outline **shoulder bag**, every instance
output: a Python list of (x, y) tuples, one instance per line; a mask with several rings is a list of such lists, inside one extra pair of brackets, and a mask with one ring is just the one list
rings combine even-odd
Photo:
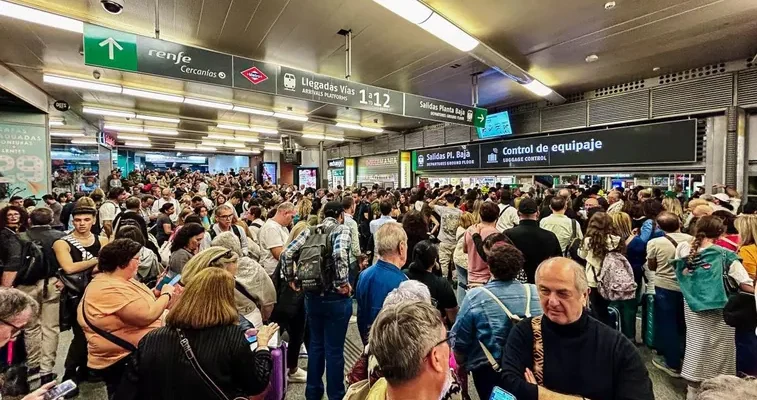
[[(82, 294), (92, 278), (92, 267), (85, 270), (70, 274), (60, 271), (59, 278), (64, 285), (66, 289), (78, 294)], [(67, 235), (61, 239), (66, 241), (69, 245), (77, 249), (82, 255), (83, 262), (93, 259), (94, 257), (90, 252), (86, 250), (82, 244), (75, 238), (71, 235)], [(96, 235), (94, 240), (100, 240)]]
[[(519, 316), (511, 313), (511, 311), (489, 290), (485, 287), (481, 286), (482, 291), (492, 298), (503, 310), (513, 325), (518, 324), (523, 319)], [(479, 341), (479, 344), (493, 369), (498, 372), (501, 370), (500, 366), (496, 360), (483, 342)], [(526, 296), (526, 304), (525, 317), (527, 318), (531, 317), (530, 309), (531, 299), (531, 292), (529, 283), (524, 285)]]
[(96, 326), (90, 321), (84, 308), (86, 306), (85, 295), (82, 299), (82, 315), (85, 322), (90, 329), (107, 340), (117, 345), (130, 352), (134, 352), (137, 350), (136, 346), (125, 340), (115, 335)]
[(544, 358), (544, 352), (543, 339), (541, 329), (542, 316), (537, 316), (532, 319), (531, 322), (533, 334), (533, 373), (538, 385), (543, 386), (544, 384), (544, 374), (543, 370)]
[[(184, 334), (181, 329), (176, 329), (177, 332), (180, 338), (180, 343), (185, 355), (189, 361), (196, 373), (218, 398), (222, 400), (229, 400), (229, 398), (214, 382), (210, 377), (202, 368), (196, 358), (186, 336)], [(233, 400), (246, 400), (242, 397), (237, 397)]]

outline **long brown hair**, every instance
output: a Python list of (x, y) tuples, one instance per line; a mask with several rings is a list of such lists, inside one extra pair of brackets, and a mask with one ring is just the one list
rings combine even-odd
[(694, 239), (691, 246), (691, 250), (688, 259), (689, 264), (694, 264), (696, 261), (696, 257), (702, 242), (705, 238), (714, 240), (720, 237), (725, 232), (725, 227), (722, 220), (716, 216), (710, 215), (699, 217), (694, 229)]
[(187, 284), (185, 289), (176, 305), (170, 310), (166, 318), (166, 324), (172, 327), (188, 329), (197, 329), (238, 324), (239, 319), (234, 297), (234, 277), (226, 270), (219, 268), (206, 268), (193, 277)]
[[(596, 212), (591, 218), (588, 223), (586, 234), (585, 236), (589, 238), (588, 246), (594, 255), (596, 257), (601, 259), (607, 255), (611, 250), (608, 250), (607, 245), (608, 238), (615, 233), (612, 218), (606, 212)], [(612, 250), (619, 250), (622, 251), (624, 242), (620, 240), (617, 248)]]

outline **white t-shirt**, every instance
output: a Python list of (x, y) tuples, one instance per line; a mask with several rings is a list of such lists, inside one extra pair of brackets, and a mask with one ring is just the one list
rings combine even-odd
[(497, 221), (496, 228), (499, 232), (503, 232), (508, 229), (510, 229), (519, 224), (520, 219), (516, 207), (508, 205), (498, 204), (500, 215)]
[(268, 219), (260, 230), (258, 237), (262, 255), (260, 263), (269, 275), (273, 274), (278, 263), (277, 259), (273, 257), (271, 250), (272, 248), (283, 247), (287, 240), (289, 235), (288, 230), (272, 219)]
[(105, 222), (112, 222), (115, 218), (121, 211), (120, 207), (111, 201), (107, 201), (101, 205), (99, 211), (100, 225), (103, 226)]

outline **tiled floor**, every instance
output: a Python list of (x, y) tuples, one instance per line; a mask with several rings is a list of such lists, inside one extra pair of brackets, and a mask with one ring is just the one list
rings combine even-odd
[[(654, 387), (656, 400), (683, 400), (685, 396), (685, 383), (681, 380), (672, 378), (652, 366), (651, 361), (652, 354), (645, 348), (639, 349), (646, 362)], [(345, 351), (347, 365), (352, 365), (358, 353), (360, 341), (355, 324), (349, 326), (348, 341)], [(104, 387), (101, 383), (95, 384), (84, 383), (81, 387), (82, 391), (78, 399), (85, 400), (103, 400), (107, 399)], [(71, 337), (71, 332), (63, 332), (59, 347), (57, 366), (62, 366)], [(290, 384), (286, 399), (304, 399), (304, 384)], [(306, 369), (307, 359), (300, 359), (300, 366)], [(479, 399), (471, 385), (471, 397), (475, 400)], [(60, 375), (63, 371), (57, 371)]]

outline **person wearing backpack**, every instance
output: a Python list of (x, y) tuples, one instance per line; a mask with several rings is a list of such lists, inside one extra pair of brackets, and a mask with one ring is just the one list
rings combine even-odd
[(324, 363), (326, 367), (327, 392), (329, 400), (340, 400), (345, 396), (344, 379), (344, 346), (349, 320), (352, 314), (351, 287), (349, 280), (350, 263), (358, 261), (351, 259), (350, 253), (351, 243), (351, 233), (349, 228), (343, 224), (344, 209), (341, 202), (333, 201), (327, 203), (324, 208), (324, 221), (319, 225), (305, 230), (292, 241), (280, 255), (282, 274), (293, 290), (304, 292), (308, 327), (310, 335), (310, 344), (308, 350), (308, 370), (305, 396), (309, 400), (320, 400), (324, 392), (323, 379)]
[(501, 233), (519, 224), (520, 220), (518, 216), (517, 208), (511, 205), (512, 197), (510, 190), (503, 190), (501, 193), (498, 206), (499, 210), (499, 216), (497, 220), (496, 229)]
[(58, 343), (59, 329), (60, 290), (55, 287), (58, 280), (56, 276), (59, 266), (52, 249), (54, 242), (63, 237), (64, 233), (51, 227), (54, 218), (52, 210), (46, 208), (37, 208), (30, 213), (31, 228), (19, 235), (22, 242), (22, 264), (15, 277), (13, 286), (31, 296), (39, 305), (38, 312), (30, 321), (25, 330), (24, 342), (26, 347), (28, 374), (31, 377), (39, 373), (41, 384), (53, 381), (56, 377), (53, 373)]
[(523, 254), (517, 248), (504, 242), (498, 242), (488, 251), (487, 260), (493, 279), (484, 286), (473, 288), (465, 296), (457, 319), (451, 331), (456, 338), (453, 348), (458, 365), (464, 365), (464, 371), (471, 372), (480, 399), (489, 399), (494, 386), (499, 385), (499, 362), (502, 358), (505, 344), (511, 330), (521, 318), (542, 315), (542, 310), (539, 303), (537, 287), (532, 284), (523, 284), (516, 279), (524, 264)]
[(568, 208), (566, 198), (561, 196), (555, 196), (550, 200), (549, 207), (551, 211), (550, 215), (540, 220), (539, 225), (542, 228), (554, 233), (558, 240), (564, 257), (571, 258), (574, 253), (577, 253), (577, 249), (583, 240), (583, 234), (579, 222), (565, 215)]
[(249, 248), (247, 235), (242, 228), (232, 223), (233, 219), (236, 218), (234, 214), (234, 210), (232, 206), (227, 204), (222, 204), (217, 207), (214, 212), (216, 223), (211, 226), (201, 245), (200, 250), (201, 251), (211, 247), (212, 240), (219, 234), (224, 232), (231, 231), (235, 234), (240, 241), (243, 253), (245, 256), (249, 256)]
[(736, 375), (736, 357), (735, 328), (725, 323), (723, 310), (728, 302), (729, 296), (737, 292), (754, 293), (753, 282), (736, 254), (713, 244), (726, 230), (721, 219), (715, 216), (703, 216), (696, 222), (694, 242), (679, 243), (676, 249), (676, 259), (672, 261), (684, 301), (684, 315), (686, 326), (686, 349), (681, 374), (688, 384), (688, 399), (698, 396), (700, 382), (721, 375)]

